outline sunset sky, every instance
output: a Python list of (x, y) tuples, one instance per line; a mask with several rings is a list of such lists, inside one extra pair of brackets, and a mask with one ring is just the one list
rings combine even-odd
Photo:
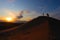
[(54, 18), (60, 19), (60, 0), (0, 0), (0, 17), (4, 17), (9, 16), (14, 17), (18, 16), (21, 11), (25, 12), (23, 13), (23, 17), (22, 20), (29, 20), (38, 16), (42, 16), (43, 11), (45, 14), (48, 13), (49, 13), (51, 17), (56, 17)]

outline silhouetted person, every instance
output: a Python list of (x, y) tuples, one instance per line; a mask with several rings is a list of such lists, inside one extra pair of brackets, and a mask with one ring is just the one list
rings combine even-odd
[(49, 14), (47, 12), (47, 17), (49, 17)]
[(44, 17), (44, 12), (43, 15)]

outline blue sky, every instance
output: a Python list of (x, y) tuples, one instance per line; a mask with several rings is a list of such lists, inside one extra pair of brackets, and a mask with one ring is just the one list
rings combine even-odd
[[(23, 14), (24, 18), (30, 17), (29, 18), (34, 18), (36, 17), (42, 15), (43, 12), (46, 14), (46, 13), (49, 13), (51, 16), (59, 19), (60, 18), (60, 11), (59, 10), (60, 10), (60, 0), (0, 0), (0, 16), (11, 16), (11, 15), (9, 15), (10, 13), (14, 15), (14, 14), (18, 14), (20, 11), (29, 11), (29, 13), (25, 13)], [(9, 12), (6, 13), (5, 11), (8, 10)], [(12, 13), (12, 12), (15, 12), (15, 13)], [(9, 13), (9, 12), (11, 12)], [(16, 15), (17, 16), (17, 15)]]

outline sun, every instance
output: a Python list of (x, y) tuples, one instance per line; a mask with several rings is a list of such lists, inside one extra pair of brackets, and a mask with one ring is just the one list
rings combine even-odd
[(9, 17), (5, 19), (8, 21), (11, 21), (13, 19)]
[(8, 22), (12, 22), (13, 20), (13, 18), (9, 17), (7, 17), (6, 20)]

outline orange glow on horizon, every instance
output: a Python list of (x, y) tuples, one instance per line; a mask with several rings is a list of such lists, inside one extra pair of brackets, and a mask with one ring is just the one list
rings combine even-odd
[(10, 17), (5, 17), (3, 20), (7, 22), (14, 22), (16, 20), (14, 18)]
[(11, 17), (7, 17), (6, 19), (9, 23), (10, 22), (13, 20)]
[(21, 21), (31, 21), (32, 20), (31, 17), (27, 17), (19, 19), (11, 17), (12, 16), (7, 16), (5, 17), (0, 17), (0, 21), (1, 20), (4, 22), (15, 22), (20, 20)]

